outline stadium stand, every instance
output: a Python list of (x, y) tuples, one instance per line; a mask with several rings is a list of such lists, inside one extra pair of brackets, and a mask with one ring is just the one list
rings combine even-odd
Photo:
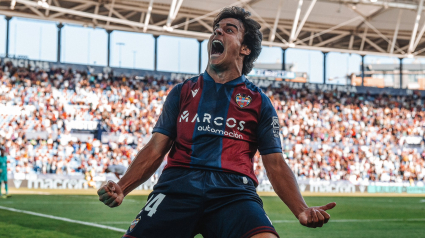
[[(141, 80), (135, 77), (113, 76), (113, 73), (93, 75), (89, 72), (70, 69), (52, 69), (48, 72), (36, 69), (32, 71), (24, 68), (18, 68), (6, 63), (0, 71), (0, 144), (8, 149), (9, 174), (86, 174), (88, 179), (96, 174), (101, 174), (108, 165), (117, 164), (128, 166), (138, 151), (149, 141), (153, 127), (160, 113), (167, 94), (180, 80), (169, 80), (146, 77)], [(280, 120), (284, 157), (299, 180), (304, 178), (333, 181), (347, 180), (355, 184), (365, 181), (425, 181), (425, 145), (423, 140), (425, 127), (424, 99), (417, 95), (403, 96), (380, 95), (376, 96), (334, 91), (323, 92), (294, 89), (286, 86), (278, 89), (267, 88), (263, 90), (268, 95), (278, 112)], [(260, 154), (254, 156), (254, 167), (260, 183), (267, 183), (267, 177), (261, 161)], [(162, 166), (155, 177), (161, 172)]]

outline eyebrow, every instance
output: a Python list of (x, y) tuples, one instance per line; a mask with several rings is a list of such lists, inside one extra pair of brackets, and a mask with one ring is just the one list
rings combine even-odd
[[(226, 23), (226, 26), (230, 26), (236, 28), (238, 30), (240, 29), (235, 25), (230, 23)], [(217, 23), (214, 27), (217, 28), (215, 27), (219, 26), (219, 23)]]
[(237, 29), (238, 30), (239, 30), (237, 26), (233, 24), (229, 23), (226, 23), (226, 26), (231, 26)]

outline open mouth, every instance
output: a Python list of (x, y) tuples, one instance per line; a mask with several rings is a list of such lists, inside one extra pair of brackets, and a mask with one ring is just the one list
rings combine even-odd
[(212, 48), (211, 52), (212, 56), (214, 54), (221, 55), (223, 53), (224, 49), (223, 43), (222, 42), (218, 40), (214, 40), (212, 43)]

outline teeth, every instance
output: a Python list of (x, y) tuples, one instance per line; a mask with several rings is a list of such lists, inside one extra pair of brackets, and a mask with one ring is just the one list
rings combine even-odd
[(213, 43), (215, 43), (213, 44), (218, 43), (222, 46), (223, 46), (222, 42), (218, 40), (214, 40)]

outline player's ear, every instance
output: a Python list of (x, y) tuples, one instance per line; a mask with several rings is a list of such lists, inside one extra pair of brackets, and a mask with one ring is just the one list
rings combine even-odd
[(251, 51), (246, 45), (242, 45), (241, 49), (240, 54), (247, 56), (250, 55)]

